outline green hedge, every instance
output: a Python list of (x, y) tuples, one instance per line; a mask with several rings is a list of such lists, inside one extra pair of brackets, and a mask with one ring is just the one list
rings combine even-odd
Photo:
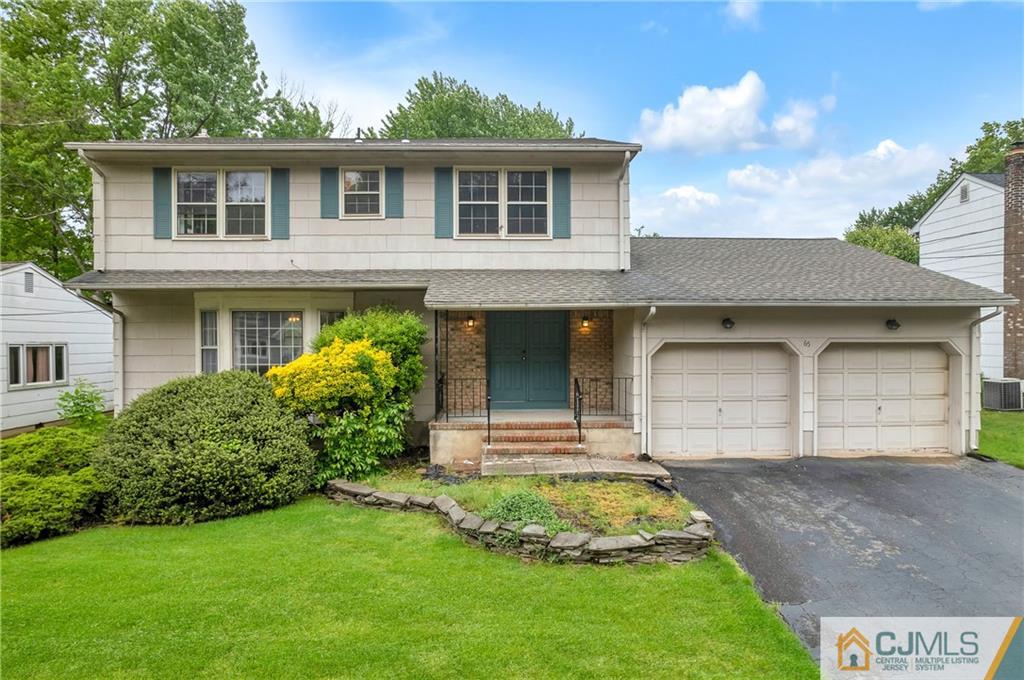
[(144, 523), (186, 523), (243, 514), (292, 502), (311, 485), (314, 456), (306, 442), (305, 425), (274, 398), (269, 384), (261, 377), (249, 372), (232, 371), (216, 374), (194, 376), (171, 381), (138, 397), (113, 423), (103, 446), (98, 451), (93, 462), (100, 479), (109, 489), (107, 516), (116, 521)]

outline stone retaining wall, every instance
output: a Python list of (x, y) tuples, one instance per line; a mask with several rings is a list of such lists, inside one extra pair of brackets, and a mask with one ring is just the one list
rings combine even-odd
[(333, 480), (326, 484), (326, 493), (331, 499), (387, 509), (433, 513), (442, 516), (453, 529), (471, 543), (482, 545), (491, 550), (533, 559), (549, 559), (566, 562), (605, 564), (618, 563), (683, 563), (705, 554), (714, 536), (712, 519), (702, 511), (691, 511), (688, 525), (681, 530), (663, 530), (653, 534), (643, 531), (632, 535), (596, 537), (588, 533), (560, 532), (553, 536), (541, 525), (531, 523), (521, 527), (516, 523), (487, 520), (474, 513), (465, 511), (448, 495), (434, 497), (382, 491), (364, 485), (343, 480)]

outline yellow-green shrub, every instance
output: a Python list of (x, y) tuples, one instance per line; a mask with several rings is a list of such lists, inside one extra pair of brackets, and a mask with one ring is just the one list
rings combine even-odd
[(394, 390), (397, 371), (388, 352), (373, 347), (371, 342), (366, 339), (348, 343), (336, 339), (315, 354), (304, 354), (288, 364), (270, 369), (266, 375), (273, 387), (275, 396), (295, 412), (307, 414), (311, 413), (323, 418), (343, 411), (358, 410), (380, 404)]

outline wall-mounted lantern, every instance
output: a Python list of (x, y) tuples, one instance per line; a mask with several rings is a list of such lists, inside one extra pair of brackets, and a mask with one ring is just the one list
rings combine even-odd
[(468, 316), (466, 320), (466, 327), (471, 329), (475, 327), (476, 323), (475, 317), (471, 316)]
[(727, 330), (731, 330), (735, 325), (735, 321), (730, 318), (724, 318), (721, 323), (723, 328)]
[(583, 316), (581, 320), (581, 328), (584, 329), (588, 329), (590, 326), (590, 320), (589, 316)]

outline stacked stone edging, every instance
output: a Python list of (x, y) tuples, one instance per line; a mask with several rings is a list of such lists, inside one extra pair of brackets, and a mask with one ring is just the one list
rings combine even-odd
[(683, 563), (704, 555), (714, 537), (713, 522), (703, 511), (692, 511), (689, 516), (690, 523), (681, 530), (662, 530), (652, 534), (641, 530), (632, 535), (599, 537), (588, 533), (560, 532), (551, 537), (545, 527), (538, 524), (520, 526), (516, 523), (489, 520), (461, 508), (456, 501), (446, 495), (434, 497), (383, 491), (361, 484), (338, 479), (327, 482), (326, 493), (331, 499), (386, 509), (434, 513), (444, 517), (456, 532), (472, 543), (482, 545), (490, 550), (533, 559), (550, 559), (555, 561), (602, 564), (621, 563)]

